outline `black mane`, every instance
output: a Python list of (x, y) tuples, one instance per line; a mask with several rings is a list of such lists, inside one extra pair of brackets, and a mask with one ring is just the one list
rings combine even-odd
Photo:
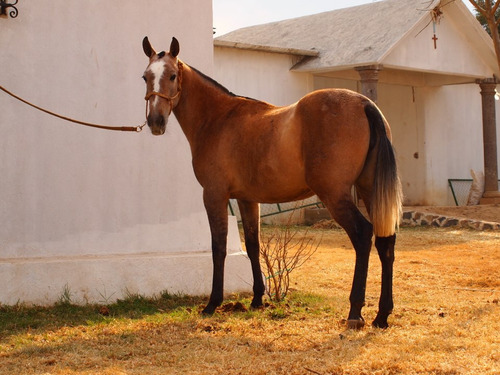
[(258, 100), (253, 98), (237, 95), (232, 92), (212, 78), (206, 75), (197, 69), (191, 66), (189, 67), (193, 70), (204, 79), (223, 92), (228, 95), (234, 97), (242, 98), (255, 101), (260, 101)]

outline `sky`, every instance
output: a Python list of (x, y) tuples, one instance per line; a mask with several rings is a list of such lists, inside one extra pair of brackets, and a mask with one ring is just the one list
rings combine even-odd
[[(213, 23), (216, 32), (215, 37), (219, 36), (239, 28), (313, 14), (331, 10), (349, 7), (379, 1), (381, 0), (213, 0)], [(421, 3), (425, 5), (430, 0), (415, 0), (416, 3)], [(473, 9), (468, 0), (455, 0), (462, 1), (471, 9)]]

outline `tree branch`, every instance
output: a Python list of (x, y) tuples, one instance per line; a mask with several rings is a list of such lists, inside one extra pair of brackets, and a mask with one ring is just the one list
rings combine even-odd
[(477, 2), (476, 0), (469, 0), (469, 1), (475, 8), (479, 13), (485, 17), (487, 17), (488, 13), (486, 9), (482, 8)]
[(497, 10), (498, 10), (500, 3), (500, 1), (497, 0), (495, 4), (493, 6), (492, 13), (494, 17), (495, 15)]
[(480, 13), (484, 16), (486, 15), (486, 9), (482, 7), (478, 3), (476, 0), (469, 0), (469, 1), (474, 7)]

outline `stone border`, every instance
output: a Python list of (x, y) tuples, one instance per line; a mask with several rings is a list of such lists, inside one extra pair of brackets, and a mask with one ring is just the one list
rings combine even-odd
[[(429, 212), (423, 212), (416, 210), (405, 210), (401, 222), (401, 227), (429, 226), (445, 228), (455, 227), (460, 228), (478, 230), (500, 230), (500, 223), (496, 222), (491, 222), (465, 218), (461, 217), (452, 217)], [(331, 219), (330, 213), (325, 209), (313, 208), (304, 208), (304, 224), (313, 226), (317, 228), (330, 228), (339, 226)]]
[(404, 211), (401, 226), (406, 226), (410, 227), (419, 226), (431, 226), (445, 228), (454, 227), (478, 230), (500, 230), (500, 223), (477, 220), (458, 217), (450, 217), (433, 213), (414, 211)]

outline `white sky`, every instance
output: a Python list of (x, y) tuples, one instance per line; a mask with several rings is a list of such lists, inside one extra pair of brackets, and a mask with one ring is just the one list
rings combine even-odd
[[(213, 24), (216, 29), (215, 37), (222, 35), (226, 33), (243, 27), (276, 21), (318, 13), (326, 11), (379, 1), (381, 0), (213, 0)], [(430, 0), (415, 0), (416, 4), (421, 3), (425, 5)], [(471, 9), (473, 9), (468, 0), (455, 0), (462, 1)]]

